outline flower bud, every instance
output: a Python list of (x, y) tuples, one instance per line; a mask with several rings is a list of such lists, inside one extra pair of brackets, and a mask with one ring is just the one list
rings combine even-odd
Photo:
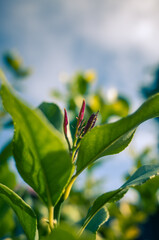
[(64, 120), (63, 127), (65, 136), (67, 136), (67, 129), (68, 121), (67, 112), (65, 108), (64, 111)]
[(83, 102), (78, 116), (77, 125), (77, 129), (79, 127), (84, 117), (85, 105), (85, 100), (83, 100)]
[(98, 113), (98, 111), (95, 115), (94, 112), (90, 117), (84, 129), (84, 134), (94, 127), (95, 124), (97, 119)]

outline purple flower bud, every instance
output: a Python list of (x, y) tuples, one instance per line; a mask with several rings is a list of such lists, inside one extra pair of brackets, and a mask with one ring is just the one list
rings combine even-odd
[(97, 119), (98, 113), (98, 111), (95, 115), (94, 112), (90, 117), (84, 129), (84, 133), (83, 131), (84, 134), (94, 127)]
[(67, 112), (65, 108), (64, 111), (64, 120), (63, 127), (65, 136), (67, 136), (67, 129), (68, 121)]
[(85, 106), (86, 104), (85, 105), (85, 100), (83, 100), (83, 102), (78, 116), (77, 127), (77, 129), (80, 125), (84, 117)]

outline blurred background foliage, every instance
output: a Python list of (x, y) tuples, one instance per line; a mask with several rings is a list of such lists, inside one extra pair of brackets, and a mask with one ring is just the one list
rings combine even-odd
[[(132, 240), (159, 239), (158, 225), (159, 219), (159, 176), (141, 187), (136, 187), (131, 196), (132, 200), (125, 198), (117, 204), (109, 204), (110, 218), (100, 229), (96, 239), (100, 240), (104, 239), (109, 240)], [(97, 79), (97, 73), (93, 70), (89, 70), (84, 72), (79, 72), (69, 78), (63, 75), (64, 92), (53, 90), (51, 92), (52, 97), (57, 101), (64, 104), (69, 114), (71, 131), (74, 132), (76, 122), (76, 118), (83, 98), (87, 101), (85, 119), (87, 120), (91, 113), (99, 111), (98, 121), (97, 124), (107, 123), (128, 115), (131, 103), (127, 96), (120, 95), (115, 89), (106, 90), (102, 88), (96, 88), (94, 84)], [(5, 142), (0, 151), (0, 182), (6, 185), (15, 191), (29, 204), (33, 207), (38, 217), (38, 225), (41, 236), (46, 236), (48, 232), (47, 215), (47, 209), (41, 202), (33, 190), (20, 181), (15, 172), (12, 168), (10, 162), (12, 158), (12, 146), (11, 140)], [(85, 217), (90, 205), (98, 194), (98, 190), (102, 188), (103, 180), (95, 181), (94, 176), (94, 171), (97, 166), (103, 163), (100, 161), (86, 170), (86, 177), (81, 189), (78, 188), (77, 184), (74, 185), (69, 198), (64, 204), (62, 208), (61, 223), (67, 222), (71, 226), (79, 223), (81, 219)], [(26, 239), (16, 217), (10, 208), (0, 199), (0, 239)], [(25, 66), (22, 59), (17, 53), (11, 52), (4, 53), (3, 59), (5, 66), (5, 70), (12, 75), (12, 83), (19, 91), (24, 92), (19, 86), (19, 81), (26, 79), (32, 73), (31, 68)], [(135, 170), (144, 164), (158, 163), (158, 157), (154, 154), (154, 150), (148, 147), (139, 152), (131, 151), (130, 153), (133, 160), (133, 168), (121, 178), (127, 179)], [(159, 91), (159, 67), (157, 67), (154, 73), (152, 85), (148, 86), (142, 87), (141, 91), (146, 98)], [(12, 121), (8, 115), (4, 110), (0, 102), (0, 125), (1, 131), (8, 129), (13, 132), (13, 125)]]

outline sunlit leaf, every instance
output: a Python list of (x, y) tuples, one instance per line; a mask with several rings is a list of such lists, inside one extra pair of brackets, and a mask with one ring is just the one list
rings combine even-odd
[(103, 156), (114, 154), (118, 153), (125, 149), (130, 142), (132, 138), (136, 128), (143, 122), (151, 118), (159, 116), (159, 94), (156, 94), (145, 102), (136, 112), (116, 122), (99, 126), (96, 127), (86, 134), (84, 138), (82, 139), (79, 151), (77, 162), (77, 175), (84, 170), (87, 166)]
[(52, 126), (41, 112), (40, 110), (35, 110), (25, 104), (15, 93), (11, 87), (6, 81), (1, 71), (0, 74), (2, 81), (1, 95), (5, 109), (9, 112), (12, 117), (14, 122), (15, 130), (13, 145), (13, 151), (16, 164), (18, 170), (23, 179), (38, 193), (47, 206), (50, 205), (56, 205), (66, 186), (72, 174), (73, 168), (70, 156), (67, 149), (67, 145), (63, 135)]

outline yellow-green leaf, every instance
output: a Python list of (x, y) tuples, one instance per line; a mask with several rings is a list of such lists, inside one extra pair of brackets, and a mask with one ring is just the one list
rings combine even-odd
[(40, 110), (35, 110), (22, 101), (13, 90), (9, 84), (6, 80), (2, 72), (0, 72), (0, 79), (2, 80), (1, 93), (2, 98), (5, 109), (9, 112), (13, 119), (15, 130), (13, 145), (13, 152), (16, 163), (17, 168), (19, 172), (22, 177), (39, 195), (46, 205), (51, 205), (55, 206), (62, 194), (72, 174), (73, 168), (70, 156), (67, 149), (67, 144), (62, 134), (53, 127), (48, 121), (45, 117)]
[(159, 94), (157, 94), (147, 100), (136, 112), (116, 122), (99, 126), (96, 127), (86, 134), (84, 138), (81, 141), (77, 162), (77, 175), (85, 169), (89, 165), (95, 161), (103, 156), (119, 153), (127, 147), (131, 140), (137, 127), (143, 122), (149, 119), (154, 118), (159, 116)]

